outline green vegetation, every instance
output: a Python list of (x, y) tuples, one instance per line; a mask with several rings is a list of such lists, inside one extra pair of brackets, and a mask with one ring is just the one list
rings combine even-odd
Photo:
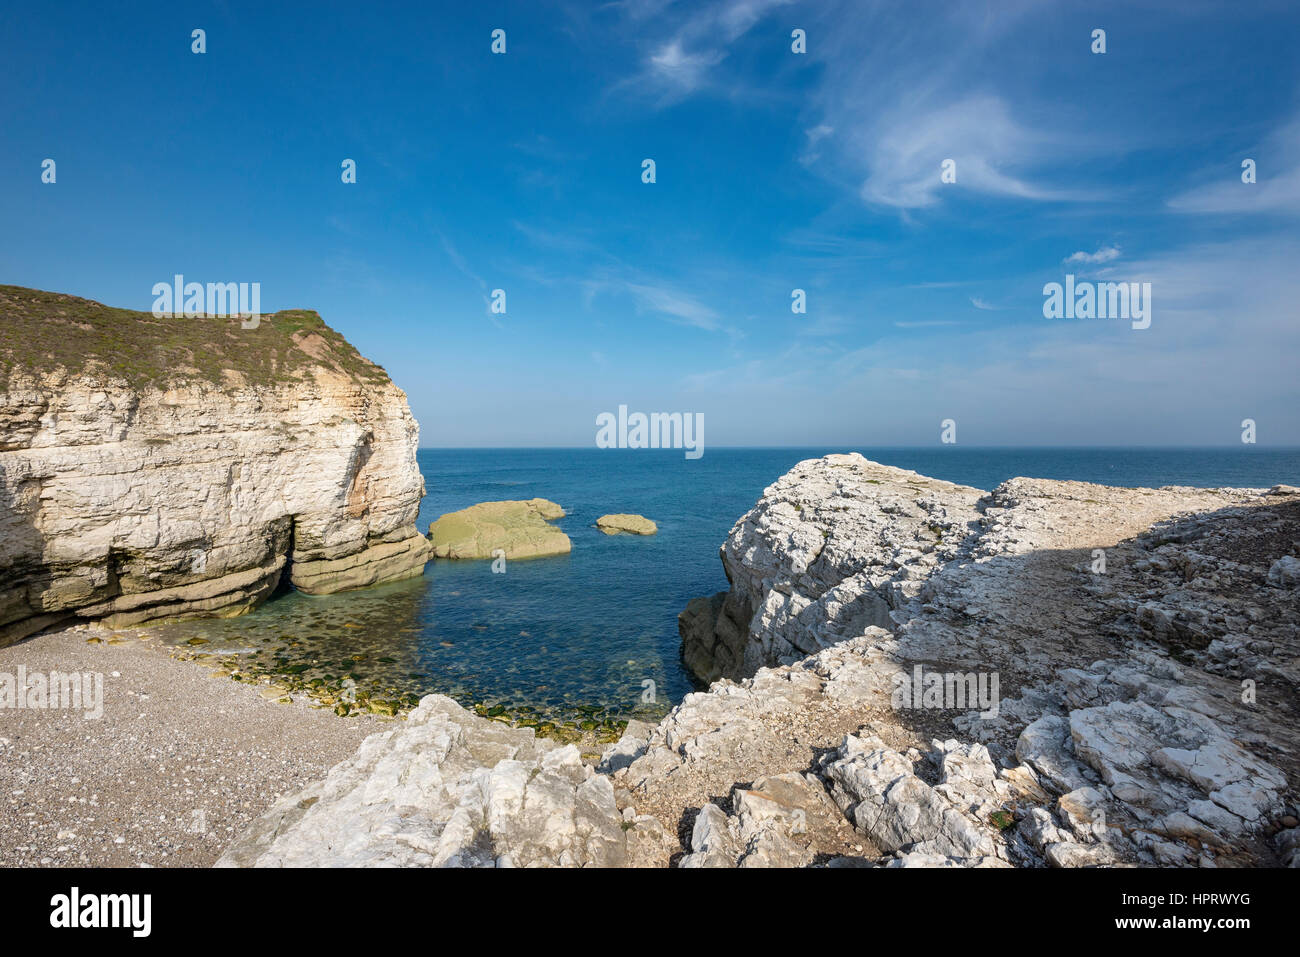
[(385, 370), (366, 359), (312, 310), (288, 310), (262, 316), (257, 329), (243, 329), (239, 318), (210, 316), (158, 318), (149, 313), (115, 308), (78, 297), (0, 284), (0, 386), (16, 371), (41, 374), (63, 370), (71, 374), (86, 372), (124, 380), (135, 388), (193, 381), (227, 384), (228, 373), (237, 373), (249, 386), (262, 386), (302, 377), (312, 366), (325, 366), (362, 383), (380, 384), (389, 381)]
[[(387, 717), (401, 717), (419, 705), (428, 676), (416, 672), (407, 676), (413, 683), (360, 670), (371, 659), (365, 654), (355, 654), (341, 660), (316, 657), (311, 641), (283, 635), (278, 639), (264, 637), (259, 640), (263, 646), (230, 653), (205, 640), (184, 642), (169, 649), (172, 658), (206, 664), (211, 675), (279, 692), (271, 700), (303, 696), (316, 708), (331, 711), (342, 718), (369, 714)], [(515, 728), (532, 728), (539, 737), (591, 747), (617, 742), (627, 728), (629, 715), (601, 704), (568, 703), (554, 708), (498, 701), (482, 701), (452, 690), (450, 696), (478, 716)], [(146, 626), (113, 634), (108, 643), (121, 644), (131, 638), (146, 639), (152, 634)], [(633, 715), (654, 724), (668, 708), (638, 707)], [(101, 645), (102, 639), (92, 635), (86, 642)]]

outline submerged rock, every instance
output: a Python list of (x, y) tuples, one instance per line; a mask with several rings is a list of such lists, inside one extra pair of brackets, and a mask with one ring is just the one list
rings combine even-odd
[(462, 510), (441, 515), (429, 528), (429, 538), (436, 557), (456, 559), (490, 559), (502, 556), (507, 559), (535, 558), (570, 553), (571, 542), (565, 533), (548, 521), (564, 517), (565, 511), (557, 503), (540, 498), (524, 501), (504, 501), (480, 503)]
[(627, 533), (641, 535), (653, 535), (657, 533), (657, 526), (655, 522), (639, 515), (622, 513), (604, 515), (597, 519), (596, 526), (606, 534), (611, 534)]

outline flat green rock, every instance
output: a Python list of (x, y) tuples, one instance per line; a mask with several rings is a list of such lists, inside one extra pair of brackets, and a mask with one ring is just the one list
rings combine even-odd
[(564, 532), (548, 522), (565, 516), (563, 507), (546, 499), (537, 498), (526, 501), (505, 501), (481, 503), (462, 510), (443, 515), (430, 526), (429, 535), (436, 557), (456, 559), (493, 559), (497, 551), (503, 552), (506, 559), (534, 558), (570, 553), (572, 544)]
[(603, 532), (610, 535), (624, 533), (643, 535), (652, 535), (657, 533), (657, 526), (655, 522), (639, 515), (622, 513), (604, 515), (597, 519), (596, 526)]

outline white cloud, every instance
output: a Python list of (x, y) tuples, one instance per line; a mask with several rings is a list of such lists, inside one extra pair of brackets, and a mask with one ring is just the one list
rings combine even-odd
[(978, 296), (973, 296), (969, 298), (971, 303), (976, 309), (985, 310), (994, 310), (997, 308)]
[(693, 90), (701, 84), (709, 68), (714, 66), (722, 60), (724, 55), (716, 50), (701, 51), (692, 53), (684, 49), (681, 38), (676, 38), (664, 44), (648, 58), (649, 72), (664, 83), (681, 91)]
[(488, 286), (485, 280), (473, 270), (467, 261), (441, 230), (436, 230), (436, 234), (449, 258), (453, 264), (461, 273), (474, 282), (486, 293)]
[(834, 133), (833, 127), (825, 124), (820, 124), (805, 131), (807, 142), (804, 152), (799, 160), (806, 165), (816, 162), (821, 156), (819, 143)]
[(645, 285), (629, 282), (624, 287), (635, 299), (639, 308), (666, 316), (676, 321), (710, 331), (718, 330), (720, 324), (717, 312), (693, 297), (666, 287)]
[(1117, 246), (1107, 246), (1098, 249), (1095, 253), (1089, 253), (1085, 251), (1077, 251), (1064, 259), (1063, 263), (1101, 264), (1109, 262), (1119, 258), (1121, 251)]
[[(841, 352), (832, 360), (814, 352), (749, 355), (744, 367), (716, 373), (707, 383), (721, 398), (708, 411), (719, 423), (717, 441), (722, 444), (755, 444), (777, 424), (811, 444), (840, 441), (912, 445), (937, 439), (937, 422), (950, 415), (967, 426), (967, 440), (999, 444), (1227, 444), (1238, 440), (1240, 420), (1249, 416), (1268, 429), (1269, 443), (1292, 444), (1300, 440), (1300, 425), (1293, 412), (1300, 400), (1300, 381), (1294, 375), (1294, 357), (1300, 350), (1300, 328), (1292, 320), (1300, 282), (1288, 265), (1300, 257), (1300, 240), (1273, 233), (1257, 239), (1181, 247), (1149, 259), (1103, 267), (1120, 278), (1140, 278), (1153, 284), (1153, 319), (1150, 329), (1133, 330), (1127, 322), (1042, 319), (1039, 283), (1025, 283), (1023, 319), (1010, 326), (936, 319), (895, 322), (867, 344)], [(838, 410), (833, 418), (818, 413), (826, 406)], [(779, 391), (761, 384), (780, 380)], [(882, 418), (880, 407), (898, 411)]]

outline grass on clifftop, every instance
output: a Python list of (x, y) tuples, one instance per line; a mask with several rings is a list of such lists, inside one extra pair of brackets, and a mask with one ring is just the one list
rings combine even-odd
[(313, 366), (332, 368), (362, 383), (383, 384), (390, 380), (383, 368), (370, 362), (312, 310), (288, 310), (262, 316), (257, 329), (243, 329), (239, 318), (210, 316), (158, 318), (149, 313), (110, 307), (79, 297), (9, 285), (0, 285), (0, 388), (14, 372), (49, 373), (61, 368), (70, 373), (97, 372), (126, 380), (133, 387), (166, 385), (170, 382), (201, 380), (226, 385), (228, 372), (236, 372), (252, 387), (297, 379)]

